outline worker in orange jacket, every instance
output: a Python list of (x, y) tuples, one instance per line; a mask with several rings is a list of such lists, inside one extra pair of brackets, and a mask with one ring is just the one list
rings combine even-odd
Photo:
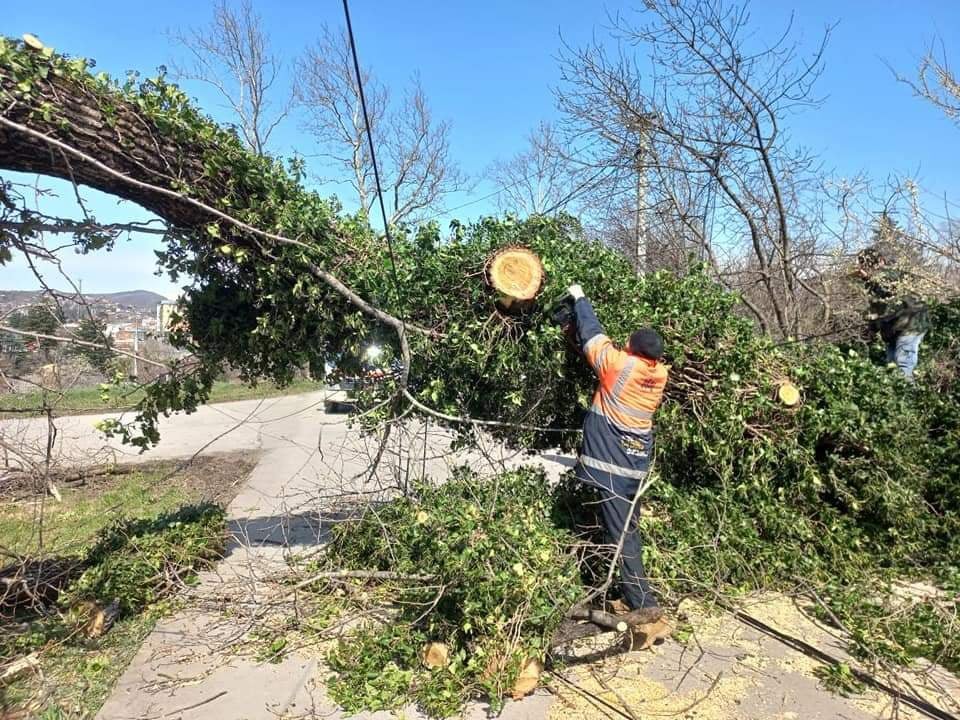
[(595, 487), (600, 496), (599, 505), (609, 542), (615, 546), (623, 539), (620, 561), (621, 585), (624, 601), (630, 610), (627, 620), (632, 626), (660, 622), (662, 612), (648, 582), (641, 558), (641, 544), (636, 525), (639, 508), (631, 509), (638, 487), (649, 471), (653, 450), (653, 417), (661, 402), (668, 375), (668, 368), (661, 362), (663, 343), (659, 334), (648, 327), (632, 333), (626, 350), (617, 348), (605, 333), (581, 287), (573, 284), (568, 291), (573, 300), (578, 340), (586, 359), (597, 375), (598, 385), (583, 425), (583, 442), (575, 473), (578, 480)]

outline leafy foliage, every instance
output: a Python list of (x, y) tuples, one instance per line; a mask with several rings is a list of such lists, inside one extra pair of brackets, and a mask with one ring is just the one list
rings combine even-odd
[[(324, 562), (329, 566), (393, 571), (407, 575), (431, 574), (430, 582), (401, 590), (400, 615), (394, 624), (366, 630), (339, 645), (330, 656), (332, 667), (341, 673), (331, 681), (332, 696), (348, 710), (397, 708), (413, 699), (433, 716), (451, 715), (469, 696), (482, 692), (496, 702), (511, 689), (525, 659), (544, 656), (549, 638), (581, 591), (577, 562), (570, 548), (573, 537), (551, 522), (550, 491), (542, 471), (522, 468), (487, 480), (464, 468), (442, 486), (420, 484), (411, 495), (370, 510), (361, 520), (336, 527)], [(429, 670), (420, 658), (427, 642), (443, 642), (449, 649), (449, 664)]]
[[(609, 332), (622, 339), (645, 316), (664, 334), (672, 371), (667, 400), (658, 414), (657, 482), (650, 491), (641, 525), (647, 569), (664, 601), (715, 591), (735, 595), (757, 589), (805, 589), (818, 601), (813, 610), (825, 622), (842, 626), (857, 656), (906, 664), (921, 655), (955, 669), (960, 666), (960, 643), (956, 629), (960, 518), (955, 467), (958, 435), (954, 374), (956, 370), (956, 306), (934, 307), (936, 338), (931, 334), (917, 386), (908, 385), (895, 368), (876, 365), (867, 354), (829, 344), (776, 343), (758, 334), (736, 312), (735, 299), (697, 272), (680, 279), (663, 273), (640, 279), (616, 274), (631, 302), (620, 306), (631, 318), (622, 322), (603, 297), (595, 302)], [(344, 646), (333, 659), (341, 674), (333, 682), (340, 701), (350, 708), (390, 707), (402, 702), (401, 691), (420, 700), (416, 648), (435, 637), (423, 629), (453, 610), (439, 606), (413, 628), (391, 627), (388, 635), (370, 630)], [(339, 527), (333, 565), (427, 573), (451, 561), (423, 551), (416, 521), (417, 501), (397, 501), (360, 522)], [(571, 363), (570, 372), (554, 381), (532, 369), (540, 393), (553, 391), (549, 383), (569, 383), (585, 407), (590, 380), (548, 327), (540, 338), (536, 311), (515, 324), (518, 368), (534, 343), (561, 350), (562, 358), (539, 354), (549, 373)], [(585, 490), (568, 479), (550, 493), (549, 508), (556, 529), (596, 525)], [(447, 381), (430, 400), (450, 412), (474, 407), (472, 389), (458, 379), (476, 372), (459, 358), (441, 359)], [(362, 692), (375, 686), (362, 675), (388, 663), (404, 678), (390, 693), (390, 701)], [(480, 528), (494, 528), (506, 540), (524, 532), (519, 519), (485, 511)], [(778, 401), (775, 389), (788, 379), (802, 390), (802, 404), (791, 409)], [(559, 406), (570, 413), (561, 417), (553, 406), (535, 417), (561, 426), (579, 421), (578, 408)], [(494, 429), (513, 442), (548, 443), (553, 434)], [(906, 581), (933, 579), (942, 591), (914, 596), (904, 591)], [(583, 585), (595, 585), (606, 569), (595, 561), (582, 565)], [(457, 623), (485, 617), (484, 607), (457, 606)], [(529, 243), (551, 260), (578, 252), (559, 243), (549, 255), (534, 237)], [(454, 530), (444, 522), (429, 537), (429, 543), (442, 543)], [(464, 692), (481, 690), (463, 669), (455, 668)], [(473, 556), (473, 546), (444, 548), (461, 561)], [(502, 413), (540, 413), (531, 392), (529, 404)], [(473, 482), (471, 493), (490, 492), (497, 481)], [(495, 364), (485, 361), (490, 389), (496, 389)], [(455, 527), (461, 510), (445, 509), (443, 514)], [(546, 518), (540, 493), (534, 505), (537, 517)], [(570, 556), (560, 547), (548, 568)], [(482, 690), (498, 698), (508, 685)], [(843, 677), (826, 677), (831, 686), (842, 687)], [(475, 327), (461, 342), (478, 342)], [(490, 582), (491, 574), (469, 582)]]
[(81, 320), (76, 336), (79, 340), (98, 345), (98, 347), (84, 346), (77, 346), (74, 350), (75, 354), (85, 357), (93, 367), (105, 374), (109, 373), (113, 364), (114, 356), (110, 349), (112, 342), (106, 334), (106, 322), (88, 317)]
[(87, 555), (87, 568), (69, 587), (60, 600), (68, 606), (87, 600), (103, 603), (119, 602), (121, 612), (126, 614), (139, 611), (169, 594), (183, 583), (192, 582), (197, 568), (210, 564), (221, 557), (224, 547), (224, 513), (220, 507), (210, 504), (183, 507), (175, 512), (141, 520), (124, 521), (106, 529)]
[(172, 595), (180, 586), (195, 581), (197, 570), (220, 558), (223, 552), (225, 532), (224, 511), (217, 506), (205, 504), (184, 507), (177, 511), (147, 518), (121, 521), (104, 529), (93, 547), (75, 564), (83, 569), (60, 593), (56, 604), (66, 612), (48, 615), (25, 624), (18, 632), (3, 633), (0, 656), (11, 657), (42, 648), (52, 641), (81, 642), (68, 611), (90, 601), (103, 608), (116, 601), (121, 618), (142, 612), (150, 607), (159, 608), (159, 603)]
[[(44, 335), (55, 335), (63, 320), (62, 315), (57, 307), (49, 303), (33, 304), (24, 312), (19, 312), (12, 315), (9, 321), (10, 326), (17, 329)], [(36, 338), (37, 347), (42, 351), (44, 358), (48, 360), (57, 345), (57, 341), (46, 338)]]

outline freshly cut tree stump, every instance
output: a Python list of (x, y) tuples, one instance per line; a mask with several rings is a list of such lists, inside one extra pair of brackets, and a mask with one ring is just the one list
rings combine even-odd
[(489, 259), (487, 266), (487, 278), (489, 283), (499, 294), (499, 303), (504, 309), (517, 310), (528, 307), (539, 292), (544, 278), (543, 266), (538, 256), (528, 249), (521, 247), (511, 247), (500, 250)]
[(784, 381), (779, 385), (777, 393), (779, 399), (785, 406), (792, 407), (796, 406), (800, 401), (800, 394), (799, 390), (792, 382)]

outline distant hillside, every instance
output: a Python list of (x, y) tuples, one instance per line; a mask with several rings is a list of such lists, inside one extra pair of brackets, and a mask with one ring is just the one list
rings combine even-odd
[(124, 291), (106, 294), (97, 294), (90, 297), (107, 302), (144, 309), (153, 309), (161, 302), (167, 299), (163, 296), (154, 292), (143, 290), (135, 290), (131, 291)]
[[(89, 302), (95, 304), (103, 303), (135, 308), (140, 310), (153, 311), (159, 303), (167, 298), (155, 292), (143, 290), (132, 290), (109, 293), (98, 293), (84, 294)], [(41, 293), (36, 291), (28, 291), (0, 290), (0, 304), (27, 304), (41, 300)], [(73, 293), (62, 292), (65, 296)]]

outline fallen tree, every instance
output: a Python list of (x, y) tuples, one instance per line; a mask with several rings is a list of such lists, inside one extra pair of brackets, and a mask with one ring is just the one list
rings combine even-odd
[[(898, 606), (893, 580), (931, 576), (946, 589), (960, 593), (960, 502), (956, 490), (958, 439), (956, 346), (945, 338), (960, 335), (955, 305), (935, 308), (941, 345), (913, 388), (862, 347), (772, 341), (739, 315), (738, 300), (696, 271), (681, 279), (662, 272), (638, 279), (622, 256), (585, 240), (573, 218), (486, 219), (471, 225), (453, 224), (448, 238), (434, 226), (399, 229), (392, 254), (365, 222), (301, 186), (301, 166), (250, 154), (234, 133), (210, 121), (162, 76), (119, 84), (91, 73), (87, 63), (41, 47), (4, 39), (0, 43), (0, 168), (55, 175), (132, 200), (168, 221), (161, 267), (173, 276), (192, 278), (183, 300), (190, 333), (175, 337), (195, 358), (151, 387), (135, 426), (106, 426), (140, 446), (155, 441), (157, 414), (194, 407), (206, 398), (213, 376), (228, 363), (252, 380), (267, 377), (282, 383), (306, 364), (319, 376), (330, 361), (349, 371), (372, 340), (404, 368), (396, 379), (378, 384), (363, 397), (370, 426), (413, 409), (439, 418), (469, 436), (478, 426), (517, 447), (573, 447), (594, 380), (546, 313), (549, 301), (575, 280), (587, 288), (610, 335), (621, 341), (638, 326), (652, 324), (663, 334), (672, 371), (666, 401), (658, 416), (658, 482), (651, 491), (652, 517), (644, 521), (649, 569), (666, 601), (684, 594), (809, 585), (831, 619), (845, 626), (859, 654), (899, 664), (921, 655), (956, 669), (960, 663), (956, 601)], [(413, 677), (402, 663), (415, 662), (427, 628), (484, 627), (478, 616), (438, 602), (425, 616), (374, 640), (377, 663), (394, 662), (399, 690)], [(524, 670), (532, 647), (576, 601), (532, 594), (553, 609), (529, 627), (519, 618), (517, 646), (527, 649), (493, 674), (444, 677), (442, 691), (507, 690)], [(490, 259), (505, 248), (525, 247), (543, 263), (538, 301), (505, 304), (488, 284)], [(344, 525), (353, 554), (330, 556), (346, 569), (433, 576), (435, 569), (378, 552), (368, 527)], [(414, 494), (396, 513), (398, 529), (416, 521)], [(554, 508), (582, 507), (564, 486), (551, 503)], [(571, 556), (558, 542), (546, 565), (563, 569)], [(489, 577), (469, 578), (491, 592), (489, 603), (502, 602)], [(101, 236), (91, 232), (84, 247), (97, 250)], [(31, 212), (6, 204), (28, 224)], [(7, 233), (0, 243), (13, 246), (19, 239)]]

